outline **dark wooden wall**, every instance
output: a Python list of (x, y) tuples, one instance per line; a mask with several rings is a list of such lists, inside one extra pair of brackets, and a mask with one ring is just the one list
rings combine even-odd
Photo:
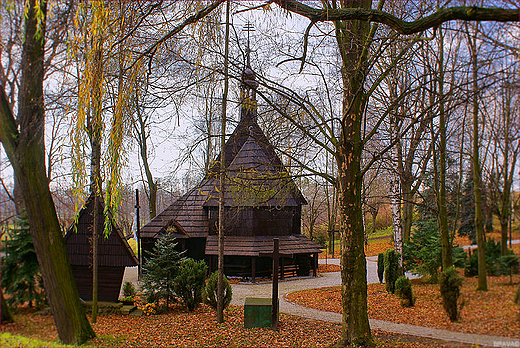
[[(124, 273), (124, 267), (99, 267), (98, 272), (98, 300), (104, 302), (117, 302), (120, 292), (121, 285)], [(72, 269), (80, 297), (85, 301), (92, 301), (92, 269), (87, 266), (72, 265)]]

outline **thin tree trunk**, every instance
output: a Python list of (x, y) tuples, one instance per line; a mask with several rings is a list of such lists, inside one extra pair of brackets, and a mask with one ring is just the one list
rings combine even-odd
[(92, 81), (93, 88), (91, 98), (92, 112), (89, 116), (88, 122), (88, 126), (91, 145), (91, 160), (90, 191), (94, 201), (93, 217), (92, 236), (92, 311), (91, 322), (96, 324), (98, 312), (98, 243), (99, 237), (103, 232), (101, 228), (103, 224), (100, 220), (100, 213), (99, 209), (102, 198), (101, 157), (102, 125), (102, 103), (103, 71), (102, 48), (103, 42), (102, 33), (98, 33), (97, 37), (94, 38), (95, 42), (92, 65), (93, 72)]
[(400, 179), (398, 175), (395, 175), (390, 183), (391, 197), (391, 208), (392, 214), (393, 230), (394, 248), (398, 256), (398, 263), (400, 267), (402, 267), (403, 257), (402, 255), (403, 251), (402, 224), (401, 217), (401, 202), (400, 198), (401, 194), (401, 190)]
[(1, 323), (3, 324), (7, 323), (14, 322), (14, 319), (5, 299), (3, 293), (4, 292), (0, 290), (1, 300)]
[[(49, 303), (60, 340), (67, 344), (80, 344), (96, 336), (86, 317), (84, 309), (79, 300), (79, 296), (68, 259), (62, 234), (49, 186), (45, 168), (45, 155), (43, 133), (45, 123), (43, 98), (44, 54), (44, 43), (47, 2), (40, 2), (40, 13), (36, 14), (35, 1), (31, 0), (28, 4), (28, 10), (25, 23), (24, 43), (22, 51), (22, 74), (20, 87), (19, 110), (20, 131), (19, 132), (3, 86), (1, 86), (0, 117), (1, 121), (0, 136), (20, 187), (25, 202), (32, 237)], [(41, 31), (37, 33), (38, 21)]]
[(482, 205), (481, 182), (481, 174), (479, 152), (479, 130), (478, 125), (479, 121), (478, 100), (478, 71), (476, 39), (476, 29), (473, 37), (471, 37), (468, 30), (468, 41), (471, 53), (472, 67), (473, 117), (473, 143), (472, 150), (473, 176), (475, 203), (475, 223), (478, 251), (478, 290), (487, 290), (487, 277), (485, 253), (485, 240), (483, 223), (482, 218)]
[[(394, 248), (398, 256), (398, 265), (402, 269), (403, 259), (403, 232), (401, 204), (402, 193), (401, 186), (401, 174), (403, 173), (402, 156), (400, 126), (400, 122), (398, 119), (400, 113), (397, 108), (393, 108), (390, 115), (391, 140), (394, 144), (391, 150), (391, 159), (395, 166), (395, 171), (391, 174), (390, 187), (391, 212), (392, 216), (393, 234)], [(389, 92), (391, 101), (397, 100), (397, 90), (399, 81), (396, 75), (399, 72), (395, 72), (390, 76), (389, 83)], [(391, 57), (397, 57), (396, 48), (397, 42), (390, 46)]]
[(153, 175), (151, 171), (148, 159), (147, 143), (146, 126), (145, 121), (141, 112), (139, 105), (139, 94), (137, 88), (135, 94), (136, 108), (136, 112), (137, 120), (139, 124), (135, 126), (135, 128), (139, 141), (140, 156), (142, 161), (146, 177), (148, 188), (148, 198), (149, 216), (152, 220), (157, 214), (156, 201), (157, 203), (157, 184), (154, 180)]
[[(511, 109), (510, 105), (512, 96), (508, 86), (504, 86), (504, 92), (505, 96), (504, 101), (504, 133), (505, 137), (504, 142), (503, 165), (503, 173), (504, 185), (501, 197), (501, 210), (500, 214), (501, 236), (501, 255), (507, 255), (507, 241), (508, 237), (509, 223), (511, 216), (511, 190), (515, 167), (518, 154), (516, 151), (510, 151), (510, 145), (511, 137), (510, 139), (511, 117)], [(512, 163), (509, 163), (510, 159)]]
[(413, 196), (414, 196), (412, 192), (411, 185), (407, 180), (404, 180), (401, 187), (403, 200), (402, 224), (403, 236), (403, 243), (408, 242), (410, 238), (412, 224), (413, 222), (413, 213), (414, 209)]
[[(391, 156), (392, 162), (396, 164), (396, 171), (391, 174), (390, 189), (390, 194), (393, 232), (394, 248), (398, 256), (398, 263), (399, 267), (402, 267), (403, 257), (402, 255), (403, 251), (402, 224), (401, 215), (401, 178), (399, 174), (403, 172), (402, 168), (401, 153), (400, 146), (401, 148), (400, 135), (397, 110), (396, 112), (395, 108), (390, 116), (391, 140), (395, 143), (391, 151)], [(390, 97), (392, 101), (397, 100), (396, 93), (398, 82), (394, 75), (390, 80)], [(391, 56), (396, 57), (395, 46), (394, 44), (391, 48)]]
[(219, 182), (220, 190), (219, 197), (218, 252), (218, 272), (217, 295), (217, 322), (220, 323), (224, 322), (224, 245), (225, 205), (224, 207), (225, 174), (226, 165), (225, 162), (225, 148), (226, 126), (227, 101), (229, 84), (228, 69), (229, 50), (230, 4), (230, 0), (226, 1), (226, 2), (226, 18), (225, 41), (224, 70), (224, 87), (222, 103), (221, 147)]
[[(402, 267), (403, 257), (403, 244), (402, 231), (401, 208), (401, 179), (398, 172), (397, 172), (392, 175), (390, 183), (391, 207), (393, 231), (394, 248), (398, 256), (398, 263), (399, 267)], [(397, 116), (392, 114), (391, 118), (392, 138), (397, 139), (400, 137), (397, 124)], [(400, 143), (398, 140), (392, 149), (391, 154), (392, 159), (399, 163), (399, 149)], [(390, 94), (395, 97), (395, 84), (391, 88)]]
[(439, 146), (439, 190), (437, 198), (438, 214), (438, 225), (442, 249), (442, 269), (445, 270), (453, 264), (452, 259), (452, 250), (451, 241), (449, 235), (446, 196), (446, 153), (447, 149), (446, 136), (446, 118), (444, 104), (444, 46), (442, 26), (439, 29), (440, 44), (439, 47), (439, 65), (438, 67), (439, 71), (438, 75), (439, 95), (439, 135), (440, 139)]

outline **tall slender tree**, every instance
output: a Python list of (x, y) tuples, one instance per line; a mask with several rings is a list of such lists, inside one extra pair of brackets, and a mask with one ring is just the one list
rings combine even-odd
[(224, 221), (225, 217), (225, 208), (224, 204), (225, 194), (226, 165), (225, 152), (225, 147), (227, 112), (227, 104), (229, 80), (228, 72), (229, 56), (229, 43), (230, 21), (230, 0), (226, 0), (225, 42), (224, 65), (224, 88), (222, 100), (222, 113), (221, 124), (220, 147), (221, 152), (220, 157), (219, 190), (219, 212), (218, 235), (218, 269), (217, 292), (217, 323), (224, 323), (224, 317), (223, 313), (224, 309), (224, 243), (225, 225)]
[(482, 174), (479, 151), (480, 144), (479, 129), (479, 108), (478, 65), (477, 28), (475, 24), (472, 35), (469, 31), (469, 26), (466, 26), (467, 32), (467, 39), (471, 57), (472, 100), (473, 129), (472, 136), (472, 158), (473, 180), (473, 185), (475, 200), (475, 225), (478, 250), (478, 290), (487, 290), (487, 278), (485, 248), (485, 240), (482, 207)]

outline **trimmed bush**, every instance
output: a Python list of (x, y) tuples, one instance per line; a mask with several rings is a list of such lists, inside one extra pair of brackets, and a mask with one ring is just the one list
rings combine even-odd
[(136, 293), (136, 290), (133, 283), (128, 281), (126, 281), (123, 285), (123, 293), (124, 297), (134, 297)]
[(377, 265), (377, 271), (379, 282), (381, 283), (383, 282), (384, 274), (384, 267), (385, 269), (384, 262), (384, 253), (380, 253), (378, 254)]
[(458, 321), (459, 317), (458, 301), (460, 294), (460, 288), (462, 284), (463, 278), (458, 275), (455, 267), (451, 266), (440, 274), (440, 290), (442, 298), (444, 308), (451, 322)]
[(401, 306), (405, 307), (409, 307), (414, 306), (415, 302), (415, 297), (413, 296), (411, 284), (408, 278), (403, 275), (398, 278), (395, 283), (395, 293), (401, 300)]
[[(217, 308), (217, 300), (218, 278), (218, 271), (215, 271), (209, 278), (204, 291), (203, 296), (203, 302), (211, 307), (216, 310)], [(232, 297), (232, 288), (225, 274), (223, 278), (224, 282), (224, 309), (227, 308), (231, 301)]]
[(384, 255), (384, 264), (385, 266), (384, 271), (385, 287), (388, 293), (395, 293), (395, 282), (397, 279), (399, 270), (398, 269), (398, 256), (396, 252), (392, 249), (388, 249)]
[(207, 266), (203, 260), (198, 262), (190, 258), (188, 258), (181, 261), (177, 276), (174, 281), (174, 292), (181, 298), (183, 303), (189, 311), (193, 311), (202, 301), (202, 294), (204, 290), (207, 271)]

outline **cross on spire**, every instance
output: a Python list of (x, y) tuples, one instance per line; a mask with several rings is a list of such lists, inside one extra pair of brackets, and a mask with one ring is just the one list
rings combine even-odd
[(246, 66), (249, 67), (250, 67), (250, 51), (251, 53), (250, 44), (250, 32), (251, 32), (255, 31), (254, 27), (249, 21), (244, 25), (243, 30), (243, 31), (247, 32), (247, 44), (245, 52), (246, 52)]

